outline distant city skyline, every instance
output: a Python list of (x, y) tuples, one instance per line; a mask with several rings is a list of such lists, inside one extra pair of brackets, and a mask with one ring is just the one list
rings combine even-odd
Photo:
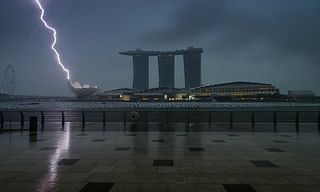
[[(50, 24), (55, 26), (58, 31), (58, 38), (57, 47), (61, 54), (62, 59), (71, 71), (71, 76), (73, 80), (100, 86), (104, 90), (127, 87), (131, 89), (133, 76), (132, 58), (120, 56), (118, 52), (137, 49), (150, 50), (175, 50), (191, 46), (203, 48), (202, 61), (202, 84), (207, 85), (237, 81), (242, 81), (270, 83), (280, 88), (281, 92), (286, 94), (288, 90), (314, 90), (316, 94), (320, 95), (320, 36), (320, 27), (317, 23), (320, 19), (320, 2), (316, 0), (250, 0), (240, 1), (210, 0), (196, 1), (192, 0), (162, 1), (142, 0), (132, 1), (128, 0), (122, 1), (113, 0), (88, 2), (84, 0), (47, 0), (43, 2), (48, 14), (46, 18)], [(0, 81), (2, 81), (6, 66), (11, 65), (15, 68), (17, 88), (20, 94), (33, 95), (73, 95), (68, 89), (65, 75), (58, 66), (50, 48), (51, 34), (41, 24), (39, 17), (40, 13), (33, 0), (18, 1), (4, 0), (0, 2), (0, 54)], [(183, 58), (179, 56), (175, 60), (175, 87), (184, 87)], [(149, 73), (150, 88), (158, 86), (158, 63), (157, 58), (150, 58)]]

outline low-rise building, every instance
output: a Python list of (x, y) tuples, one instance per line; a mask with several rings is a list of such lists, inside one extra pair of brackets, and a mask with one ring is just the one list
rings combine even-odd
[(97, 94), (97, 97), (100, 99), (111, 101), (130, 101), (134, 99), (134, 96), (133, 96), (135, 92), (133, 89), (127, 88), (119, 88), (121, 89), (116, 89), (102, 92), (102, 93)]
[(279, 93), (279, 89), (274, 86), (270, 84), (261, 83), (245, 82), (232, 82), (230, 83), (218, 84), (189, 89), (167, 88), (168, 87), (153, 88), (140, 91), (126, 88), (118, 89), (114, 90), (106, 91), (98, 95), (98, 97), (104, 100), (119, 101), (265, 101), (276, 101), (280, 100), (282, 101), (286, 100), (286, 96), (280, 95)]
[(246, 82), (233, 82), (229, 83), (217, 84), (213, 85), (205, 86), (193, 89), (192, 92), (197, 93), (209, 93), (218, 96), (239, 96), (260, 95), (268, 95), (279, 94), (279, 89), (274, 86), (271, 84), (262, 83)]
[(204, 86), (192, 89), (192, 93), (199, 97), (207, 97), (212, 96), (212, 98), (221, 101), (250, 101), (273, 100), (285, 100), (285, 97), (282, 95), (280, 95), (280, 90), (271, 84), (262, 83), (248, 82), (229, 82), (231, 83), (213, 84), (215, 85)]
[(288, 93), (288, 100), (291, 101), (311, 101), (315, 99), (316, 97), (315, 93), (311, 90), (289, 90)]

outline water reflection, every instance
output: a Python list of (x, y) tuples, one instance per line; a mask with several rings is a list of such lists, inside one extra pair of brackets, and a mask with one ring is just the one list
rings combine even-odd
[(70, 141), (70, 123), (66, 123), (63, 131), (62, 132), (58, 132), (57, 136), (57, 140), (55, 146), (58, 148), (50, 155), (48, 163), (48, 170), (47, 174), (43, 177), (39, 184), (39, 191), (48, 191), (53, 188), (55, 184), (54, 184), (58, 179), (60, 173), (59, 172), (59, 167), (58, 162), (65, 157), (69, 155)]

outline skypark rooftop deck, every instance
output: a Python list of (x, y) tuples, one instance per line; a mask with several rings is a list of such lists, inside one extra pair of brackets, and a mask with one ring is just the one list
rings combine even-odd
[(166, 51), (146, 51), (139, 49), (138, 49), (134, 51), (119, 52), (119, 54), (126, 55), (134, 56), (137, 55), (151, 56), (168, 55), (183, 55), (189, 53), (203, 53), (203, 49), (201, 48), (195, 48), (191, 47), (189, 48), (184, 50)]

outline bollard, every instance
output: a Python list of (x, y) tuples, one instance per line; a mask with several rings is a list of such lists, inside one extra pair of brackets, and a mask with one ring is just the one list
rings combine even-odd
[(86, 128), (85, 127), (85, 115), (84, 111), (81, 112), (82, 116), (82, 129)]
[(273, 126), (274, 124), (274, 132), (277, 132), (277, 113), (278, 112), (274, 111)]
[(125, 126), (127, 122), (126, 121), (126, 112), (124, 110), (123, 115), (123, 120)]
[(38, 120), (37, 116), (30, 116), (29, 119), (29, 133), (30, 135), (34, 135), (37, 134)]
[(144, 121), (146, 125), (148, 122), (148, 115), (146, 110), (144, 113)]
[(318, 130), (320, 133), (320, 112), (318, 112)]
[(11, 133), (12, 130), (12, 124), (11, 115), (9, 118), (9, 127)]
[(22, 111), (19, 112), (20, 116), (20, 131), (22, 132), (24, 128), (24, 116)]
[(63, 111), (61, 111), (61, 114), (62, 118), (61, 120), (62, 124), (63, 129), (65, 125), (65, 116)]
[(300, 116), (300, 112), (296, 112), (296, 117), (295, 121), (296, 131), (298, 134), (299, 130), (299, 125), (300, 121), (299, 123)]
[(165, 119), (166, 117), (166, 125), (170, 124), (169, 123), (169, 112), (167, 110), (165, 114), (166, 115)]
[(45, 112), (41, 111), (41, 130), (45, 129), (44, 128), (44, 113)]
[(209, 115), (208, 120), (209, 126), (211, 126), (211, 111), (209, 111)]
[(233, 112), (231, 110), (230, 115), (230, 128), (233, 129)]
[(103, 117), (103, 126), (105, 129), (106, 121), (106, 117), (105, 112), (102, 113)]
[(190, 124), (190, 111), (187, 111), (187, 125), (189, 128)]
[(253, 111), (251, 115), (251, 120), (252, 130), (255, 131), (255, 112)]
[(3, 129), (4, 129), (4, 119), (3, 112), (0, 112), (0, 128)]

